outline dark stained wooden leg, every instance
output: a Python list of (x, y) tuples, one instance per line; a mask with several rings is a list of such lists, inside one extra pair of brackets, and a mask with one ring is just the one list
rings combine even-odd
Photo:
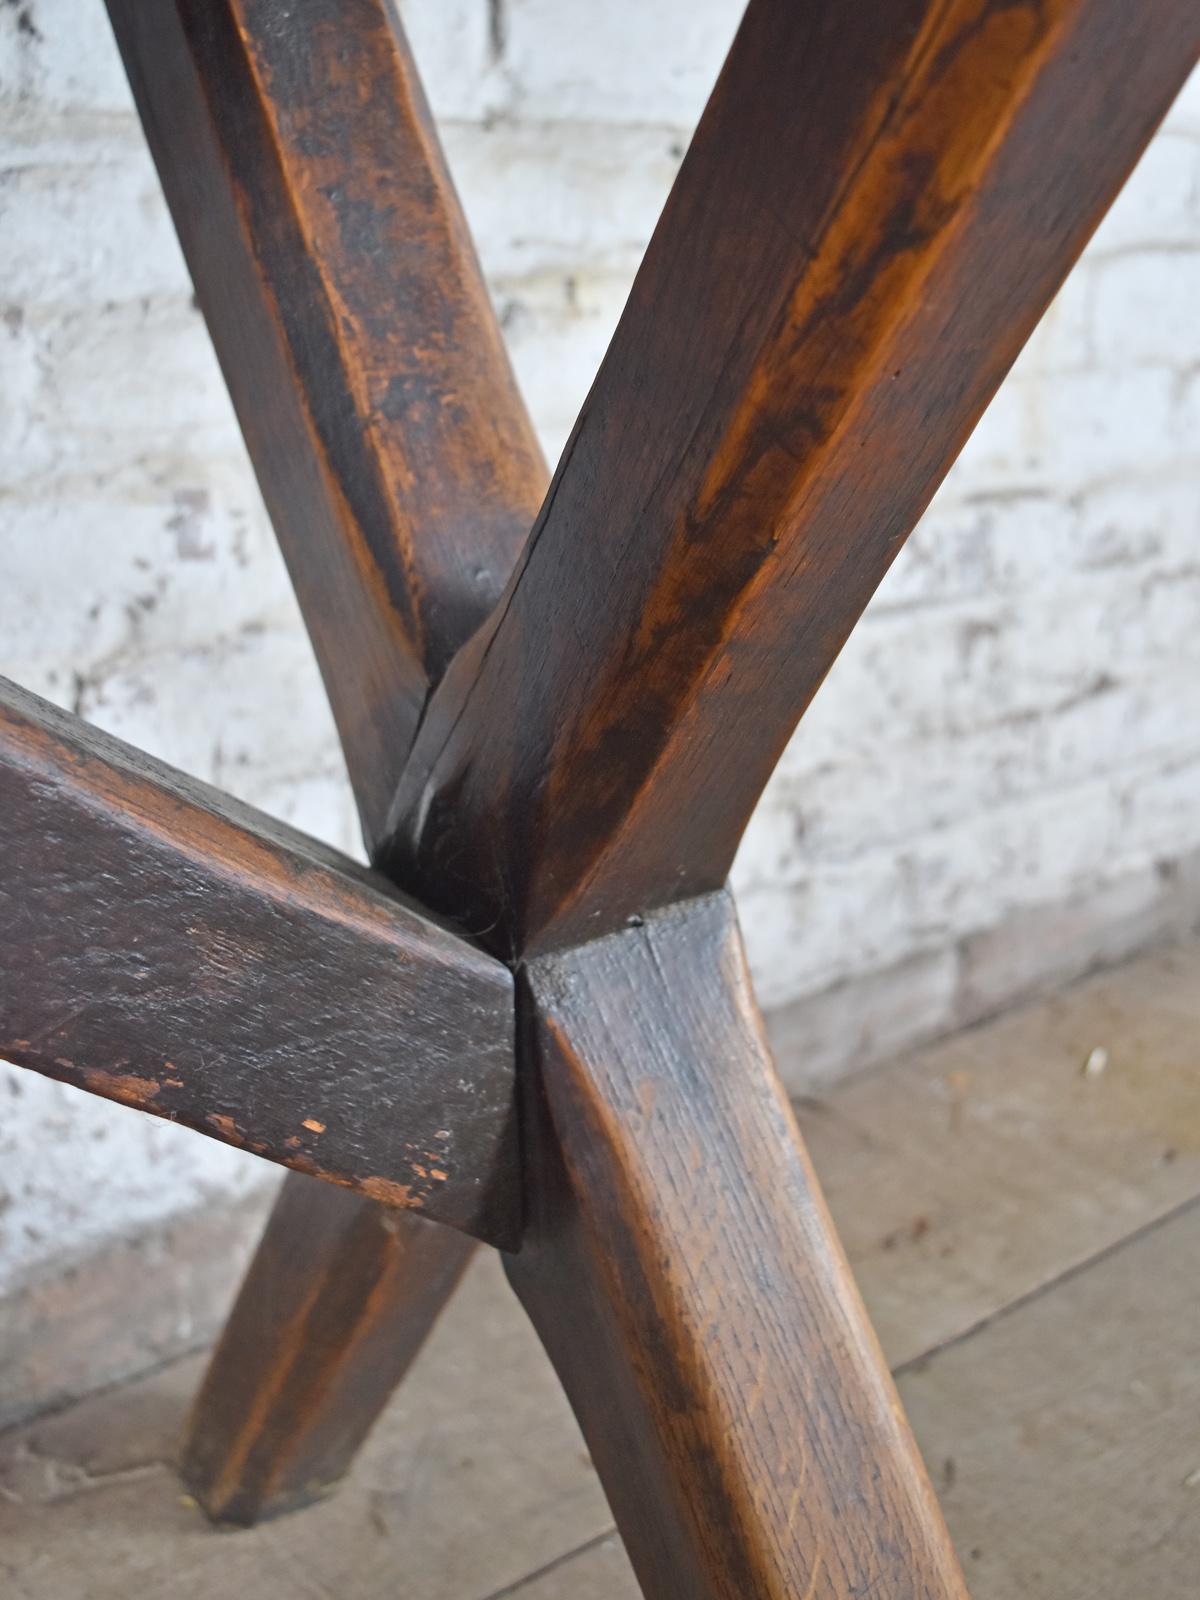
[(525, 1037), (534, 1087), (528, 1167), (530, 1226), (521, 1254), (505, 1258), (509, 1275), (549, 1351), (586, 1436), (647, 1600), (963, 1600), (967, 1592), (936, 1503), (769, 1058), (750, 988), (731, 902), (721, 893), (647, 918), (644, 925), (533, 963), (527, 973)]
[(328, 1193), (310, 1178), (291, 1175), (284, 1186), (194, 1406), (184, 1460), (184, 1476), (211, 1518), (243, 1525), (302, 1506), (330, 1491), (342, 1478), (385, 1401), (412, 1363), (467, 1264), (473, 1244), (466, 1237), (385, 1209), (348, 1193)]
[(429, 689), (456, 650), (486, 618), (506, 581), (545, 490), (546, 468), (516, 389), (499, 329), (414, 66), (390, 0), (106, 0), (149, 145), (253, 465), (301, 606), (340, 735), (369, 849), (375, 844)]
[[(430, 685), (498, 598), (544, 492), (547, 472), (523, 406), (412, 59), (389, 0), (125, 0), (107, 0), (155, 162), (330, 694), (369, 846), (376, 839)], [(310, 1189), (304, 1208), (287, 1185), (189, 1425), (183, 1468), (210, 1514), (250, 1523), (261, 1510), (279, 1511), (339, 1477), (454, 1286), (466, 1259), (462, 1239)], [(268, 1312), (285, 1269), (290, 1298)]]
[[(509, 588), (499, 594), (542, 487), (539, 458), (390, 0), (108, 0), (144, 123), (326, 680), (373, 857), (521, 972), (529, 1239), (508, 1270), (564, 1379), (650, 1600), (964, 1600), (960, 1569), (766, 1052), (723, 876), (773, 762), (884, 571), (1151, 131), (1195, 53), (1200, 12), (1183, 0), (884, 0), (858, 17), (832, 0), (752, 0), (600, 374)], [(245, 1522), (313, 1497), (338, 1478), (461, 1272), (467, 1244), (296, 1179), (287, 1185), (195, 1411), (183, 1467), (213, 1516)], [(214, 832), (197, 870), (216, 913), (225, 905), (223, 841), (252, 841), (258, 871), (248, 908), (311, 912), (321, 933), (308, 958), (324, 971), (354, 915), (386, 929), (385, 970), (371, 1001), (397, 1006), (393, 967), (448, 958), (490, 994), (511, 1108), (510, 975), (346, 866), (236, 822), (191, 795), (186, 814)], [(305, 1018), (329, 1052), (361, 1026), (384, 1056), (384, 1073), (352, 1098), (368, 1137), (396, 1134), (389, 1055), (408, 1018), (318, 1008)], [(148, 783), (153, 845), (126, 819), (116, 829), (134, 887), (145, 881), (178, 919), (182, 839)], [(229, 1129), (182, 1080), (100, 1069), (90, 1087)], [(51, 1032), (95, 1044), (92, 1014), (63, 1013), (54, 994), (18, 1042), (32, 1066), (70, 1076), (78, 1064), (44, 1049)], [(448, 1173), (425, 1166), (449, 1117), (402, 1157), (430, 1212), (452, 1192)], [(286, 1050), (291, 1007), (275, 992), (276, 1012), (243, 1054)], [(215, 970), (189, 918), (180, 943), (187, 973)], [(378, 1195), (379, 1174), (347, 1159), (325, 1174)], [(467, 1069), (415, 1089), (469, 1097), (482, 1080)], [(9, 782), (40, 808), (20, 731)], [(40, 845), (91, 877), (33, 810)], [(75, 815), (95, 788), (59, 772)], [(249, 1147), (296, 1161), (291, 1133)], [(136, 1006), (124, 1008), (124, 1036), (146, 1051)], [(293, 983), (298, 965), (264, 939)], [(258, 1091), (253, 1061), (233, 1087)]]

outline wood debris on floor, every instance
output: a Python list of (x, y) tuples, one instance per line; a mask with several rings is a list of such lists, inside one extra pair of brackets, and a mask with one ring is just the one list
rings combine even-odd
[[(799, 1107), (801, 1122), (938, 1490), (976, 1600), (1127, 1600), (1132, 1593), (1191, 1600), (1200, 1570), (1200, 941), (1165, 949), (847, 1083)], [(404, 1600), (636, 1600), (637, 1591), (575, 1423), (493, 1256), (483, 1252), (340, 1492), (310, 1510), (247, 1532), (213, 1532), (184, 1492), (172, 1468), (173, 1447), (203, 1363), (192, 1357), (0, 1435), (0, 1595), (6, 1600), (188, 1600)]]

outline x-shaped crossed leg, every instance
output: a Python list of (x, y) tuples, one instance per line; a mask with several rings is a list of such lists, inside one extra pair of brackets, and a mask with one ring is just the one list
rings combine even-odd
[(462, 1269), (463, 1237), (407, 1219), (410, 1211), (496, 1243), (573, 1402), (646, 1595), (661, 1599), (945, 1600), (966, 1593), (942, 1521), (769, 1060), (725, 881), (742, 830), (778, 756), (878, 583), (1185, 77), (1200, 43), (1195, 0), (939, 0), (752, 0), (549, 492), (410, 57), (386, 0), (110, 0), (110, 9), (176, 223), (325, 677), (377, 872), (349, 864), (11, 691), (0, 719), (6, 849), (1, 1049), (15, 1061), (180, 1120), (351, 1190), (288, 1185), (192, 1419), (188, 1469), (213, 1514), (248, 1519), (311, 1494), (340, 1472)]

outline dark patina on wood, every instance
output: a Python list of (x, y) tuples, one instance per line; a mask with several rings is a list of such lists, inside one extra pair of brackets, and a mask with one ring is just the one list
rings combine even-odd
[[(155, 5), (109, 0), (109, 10), (172, 214), (322, 668), (369, 845), (376, 839), (429, 684), (485, 617), (509, 575), (548, 478), (521, 400), (404, 35), (389, 0), (219, 0)], [(289, 1183), (249, 1272), (188, 1429), (182, 1459), (191, 1487), (212, 1516), (245, 1522), (302, 1503), (344, 1471), (346, 1440), (365, 1434), (463, 1268), (461, 1238), (392, 1211), (356, 1210), (352, 1245), (339, 1246), (348, 1211), (340, 1196), (314, 1188), (301, 1206)], [(272, 1310), (281, 1280), (322, 1285), (320, 1315), (299, 1295), (288, 1315)], [(254, 1405), (224, 1405), (212, 1397), (253, 1393)]]
[(0, 1056), (394, 1205), (414, 1208), (497, 1243), (518, 1239), (511, 977), (505, 969), (397, 898), (385, 881), (305, 837), (197, 783), (0, 679), (0, 804), (5, 866), (0, 879)]
[(609, 931), (649, 908), (722, 886), (750, 813), (789, 736), (879, 582), (1182, 82), (1198, 45), (1195, 0), (1159, 0), (1152, 13), (1122, 0), (891, 0), (852, 13), (829, 0), (752, 0), (509, 589), (485, 638), (462, 654), (425, 720), (393, 819), (406, 874), (423, 896), (506, 954), (571, 944)]
[(390, 4), (367, 0), (108, 0), (109, 13), (196, 289), (317, 654), (350, 768), (368, 845), (377, 838), (429, 689), (456, 650), (486, 618), (508, 577), (544, 491), (546, 469), (522, 404), (421, 86)]
[[(509, 1269), (573, 1400), (649, 1598), (961, 1600), (963, 1580), (766, 1054), (723, 881), (745, 822), (779, 752), (881, 577), (1200, 50), (1200, 7), (1172, 0), (888, 0), (852, 16), (834, 0), (752, 0), (599, 375), (507, 589), (500, 593), (543, 486), (541, 465), (411, 62), (387, 0), (109, 0), (136, 98), (334, 704), (369, 844), (391, 875), (520, 973), (522, 1020), (515, 1064), (510, 973), (351, 864), (141, 759), (12, 690), (0, 702), (0, 818), (6, 841), (0, 1046), (16, 1059), (358, 1189), (354, 1196), (290, 1180), (209, 1375), (189, 1433), (185, 1470), (213, 1514), (246, 1521), (323, 1491), (343, 1468), (455, 1282), (466, 1248), (362, 1197), (377, 1194), (511, 1248), (519, 1242), (518, 1166), (531, 1226)], [(518, 1163), (511, 1101), (521, 1079), (527, 1149)]]

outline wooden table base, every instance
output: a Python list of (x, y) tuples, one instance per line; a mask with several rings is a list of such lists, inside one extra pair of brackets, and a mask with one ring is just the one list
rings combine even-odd
[(497, 1245), (577, 1412), (645, 1594), (653, 1600), (962, 1600), (965, 1584), (769, 1059), (724, 882), (744, 826), (779, 754), (877, 585), (1162, 116), (1200, 49), (1196, 0), (891, 0), (855, 10), (828, 0), (752, 0), (550, 489), (421, 89), (389, 0), (107, 0), (148, 139), (323, 672), (376, 869), (368, 873), (11, 689), (0, 699), (0, 1054), (294, 1167), (192, 1415), (184, 1471), (213, 1517), (247, 1522), (322, 1494), (339, 1477), (457, 1281), (474, 1237)]

